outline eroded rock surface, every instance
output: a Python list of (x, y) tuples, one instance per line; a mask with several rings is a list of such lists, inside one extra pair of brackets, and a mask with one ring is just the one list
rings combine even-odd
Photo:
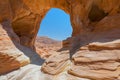
[(37, 65), (41, 65), (43, 62), (43, 60), (32, 50), (24, 46), (20, 45), (20, 41), (19, 38), (14, 32), (10, 24), (10, 21), (5, 21), (1, 23), (0, 26), (0, 75), (6, 73), (20, 68), (21, 67), (26, 65), (30, 63), (33, 63)]
[[(81, 41), (81, 45), (82, 45), (80, 49), (73, 55), (73, 63), (71, 69), (70, 68), (69, 73), (77, 76), (91, 79), (100, 80), (113, 80), (118, 79), (118, 78), (120, 74), (120, 66), (119, 68), (120, 62), (120, 54), (119, 42), (120, 44), (119, 37), (120, 39), (119, 35), (120, 31), (119, 30), (120, 26), (119, 20), (120, 22), (120, 15), (119, 14), (112, 16), (108, 16), (106, 17), (95, 25), (95, 27), (94, 31), (88, 34), (85, 33), (86, 36), (88, 41), (82, 40)], [(79, 36), (81, 40), (83, 37), (83, 36)]]
[(35, 43), (36, 52), (43, 58), (46, 59), (50, 56), (54, 54), (55, 53), (56, 55), (56, 52), (60, 50), (62, 47), (62, 41), (58, 41), (47, 37), (41, 37), (37, 36)]
[[(69, 74), (77, 76), (70, 80), (77, 80), (76, 77), (82, 78), (86, 78), (92, 80), (115, 80), (120, 79), (120, 46), (119, 47), (120, 41), (120, 0), (3, 0), (5, 1), (0, 0), (0, 24), (1, 22), (0, 31), (0, 44), (1, 42), (0, 49), (0, 68), (0, 73), (8, 72), (12, 70), (16, 69), (29, 63), (29, 61), (28, 56), (31, 60), (31, 63), (35, 64), (36, 63), (37, 64), (41, 62), (41, 60), (38, 56), (33, 50), (35, 50), (34, 46), (35, 40), (39, 27), (39, 25), (42, 20), (46, 14), (49, 9), (54, 8), (59, 8), (63, 10), (70, 15), (71, 22), (73, 30), (72, 37), (68, 39), (63, 41), (63, 48), (58, 52), (47, 59), (46, 60), (41, 69), (44, 73), (50, 74), (55, 76), (63, 72), (70, 58), (69, 57), (69, 53), (72, 58), (72, 60), (67, 70)], [(25, 58), (19, 58), (20, 56), (17, 55), (21, 55)], [(9, 21), (7, 26), (5, 22), (5, 21)], [(22, 47), (22, 52), (18, 50), (18, 47), (21, 50)], [(10, 65), (11, 63), (10, 69), (6, 66)], [(10, 25), (13, 28), (9, 28)], [(3, 68), (3, 64), (6, 67)], [(59, 80), (59, 78), (58, 78), (54, 80)], [(22, 79), (26, 80), (27, 78)], [(8, 32), (11, 31), (12, 29), (12, 32)], [(28, 57), (24, 56), (27, 55)], [(8, 61), (5, 60), (8, 59)]]
[(44, 64), (43, 65), (41, 70), (45, 72), (45, 73), (52, 74), (53, 75), (58, 74), (63, 71), (65, 71), (63, 70), (67, 67), (66, 66), (70, 65), (69, 62), (69, 52), (68, 51), (64, 52), (66, 51), (62, 52), (58, 52), (55, 54), (54, 54), (47, 59), (46, 60)]
[(67, 69), (63, 70), (65, 71), (61, 73), (55, 76), (54, 76), (47, 74), (44, 73), (39, 70), (40, 68), (41, 67), (36, 65), (30, 64), (29, 65), (22, 67), (21, 68), (17, 70), (4, 75), (2, 75), (0, 76), (0, 80), (29, 80), (27, 79), (32, 80), (88, 80), (90, 79), (86, 79), (77, 77), (70, 75), (67, 73)]
[[(24, 55), (24, 53), (17, 48), (17, 46), (19, 43), (19, 39), (15, 33), (13, 31), (9, 22), (7, 21), (0, 24), (0, 74), (8, 72), (13, 70), (16, 69), (21, 68), (19, 67), (24, 66), (30, 62), (28, 57)], [(12, 41), (13, 40), (15, 41)]]

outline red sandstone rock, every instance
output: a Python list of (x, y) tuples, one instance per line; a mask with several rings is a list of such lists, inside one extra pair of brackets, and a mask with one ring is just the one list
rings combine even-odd
[(55, 40), (45, 37), (37, 37), (36, 40), (35, 44), (36, 50), (36, 51), (42, 58), (46, 59), (47, 58), (57, 51), (59, 51), (62, 47), (62, 42), (60, 41)]
[[(21, 64), (28, 63), (28, 58), (19, 58), (17, 55), (19, 52), (25, 57), (21, 51), (16, 52), (12, 52), (14, 48), (14, 51), (18, 50), (13, 43), (12, 43), (15, 39), (16, 44), (20, 46), (25, 50), (27, 50), (30, 54), (32, 50), (28, 50), (24, 47), (26, 46), (31, 49), (36, 50), (35, 49), (34, 45), (36, 36), (39, 28), (40, 23), (46, 14), (49, 9), (54, 8), (59, 8), (63, 10), (70, 15), (73, 32), (72, 37), (63, 42), (63, 49), (60, 50), (70, 50), (70, 55), (74, 54), (71, 68), (69, 71), (69, 73), (79, 77), (97, 80), (113, 80), (118, 79), (120, 78), (119, 59), (120, 45), (119, 47), (120, 31), (120, 0), (44, 0), (5, 0), (3, 1), (1, 0), (0, 7), (0, 21), (1, 25), (4, 21), (8, 20), (10, 21), (9, 25), (11, 25), (13, 29), (13, 33), (16, 33), (19, 39), (18, 41), (14, 36), (12, 42), (10, 39), (5, 31), (10, 31), (8, 30), (4, 30), (2, 26), (1, 29), (2, 27), (0, 34), (0, 44), (1, 42), (0, 51), (4, 50), (0, 55), (2, 58), (0, 57), (2, 64), (0, 64), (1, 65), (3, 65), (3, 62), (6, 62), (5, 64), (6, 67), (4, 69), (0, 70), (0, 74), (1, 73), (7, 72), (20, 67)], [(62, 51), (54, 57), (51, 57), (47, 59), (46, 60), (42, 67), (42, 71), (43, 71), (49, 74), (53, 74), (57, 75), (57, 74), (62, 72), (65, 67), (64, 63), (69, 59), (68, 54), (63, 56), (64, 52), (63, 54)], [(9, 60), (7, 63), (6, 59), (13, 60), (13, 63), (10, 65), (17, 64), (12, 67), (12, 66), (8, 69), (7, 65), (9, 65)], [(30, 60), (34, 63), (39, 60), (39, 56), (38, 58), (36, 54), (33, 55), (29, 54), (31, 59), (31, 56), (35, 57), (38, 59)], [(6, 56), (2, 55), (4, 54), (9, 54)], [(4, 35), (5, 40), (2, 40)], [(9, 36), (13, 35), (15, 34), (9, 34)]]
[[(20, 68), (22, 66), (24, 66), (30, 62), (28, 57), (26, 55), (25, 56), (23, 52), (19, 50), (17, 46), (19, 43), (19, 39), (15, 33), (13, 31), (11, 27), (9, 22), (7, 21), (0, 24), (0, 74), (4, 73)], [(12, 41), (13, 40), (15, 41)]]

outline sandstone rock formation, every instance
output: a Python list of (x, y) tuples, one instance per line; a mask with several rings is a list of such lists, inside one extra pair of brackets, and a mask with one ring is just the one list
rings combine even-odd
[[(0, 26), (0, 74), (10, 71), (16, 69), (21, 68), (19, 67), (24, 66), (30, 62), (28, 57), (24, 55), (25, 54), (16, 47), (17, 46), (19, 45), (16, 43), (19, 43), (19, 38), (14, 33), (11, 28), (11, 25), (10, 27), (8, 20), (7, 22), (1, 23)], [(12, 41), (13, 40), (15, 41)]]
[(67, 69), (65, 70), (63, 70), (65, 71), (55, 76), (50, 75), (48, 74), (44, 74), (44, 73), (40, 71), (40, 66), (35, 65), (31, 64), (28, 65), (23, 67), (22, 67), (19, 69), (15, 71), (11, 72), (6, 75), (4, 75), (0, 76), (0, 80), (88, 80), (90, 79), (85, 79), (73, 76), (67, 73)]
[[(0, 32), (0, 38), (6, 37), (5, 38), (5, 40), (0, 39), (0, 44), (1, 42), (0, 49), (0, 67), (2, 66), (0, 69), (0, 74), (3, 73), (19, 68), (29, 63), (29, 61), (28, 56), (30, 59), (32, 64), (36, 63), (37, 64), (41, 62), (41, 60), (38, 56), (33, 50), (35, 50), (35, 49), (34, 45), (36, 36), (39, 28), (40, 23), (49, 9), (53, 8), (58, 8), (63, 10), (70, 15), (71, 22), (73, 30), (72, 37), (67, 39), (63, 41), (63, 46), (61, 50), (47, 59), (46, 60), (41, 69), (43, 72), (51, 75), (55, 77), (56, 75), (60, 74), (64, 71), (67, 66), (69, 66), (66, 71), (66, 72), (77, 77), (92, 80), (119, 80), (120, 78), (120, 45), (119, 47), (120, 41), (120, 35), (119, 37), (120, 31), (120, 0), (3, 0), (5, 1), (0, 0), (0, 25), (1, 23)], [(70, 63), (69, 62), (69, 53), (72, 58), (72, 59)], [(10, 68), (7, 67), (7, 66), (11, 64)], [(74, 79), (70, 79), (72, 80), (76, 80), (74, 76)], [(20, 58), (21, 56), (26, 58)], [(5, 60), (8, 59), (8, 62)], [(6, 67), (3, 67), (4, 64)], [(27, 78), (22, 79), (26, 80)], [(22, 51), (18, 51), (22, 49)], [(58, 80), (60, 79), (56, 79), (54, 80)], [(28, 57), (24, 56), (27, 55)], [(7, 31), (8, 33), (5, 32)], [(14, 48), (14, 53), (13, 51)], [(35, 79), (30, 79), (33, 80)]]
[(36, 52), (43, 58), (46, 59), (50, 56), (58, 51), (62, 48), (62, 42), (60, 41), (54, 40), (47, 37), (41, 37), (37, 36), (35, 43)]
[(36, 65), (42, 64), (42, 60), (43, 61), (35, 52), (28, 48), (21, 45), (20, 46), (20, 41), (18, 37), (13, 31), (12, 29), (9, 21), (5, 21), (1, 23), (0, 26), (0, 75), (4, 73), (12, 71), (28, 64), (31, 63), (38, 64)]

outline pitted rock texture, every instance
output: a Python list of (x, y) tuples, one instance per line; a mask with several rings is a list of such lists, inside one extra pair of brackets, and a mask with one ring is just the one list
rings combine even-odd
[[(119, 44), (120, 34), (120, 0), (3, 0), (5, 1), (0, 0), (0, 22), (1, 24), (5, 22), (5, 21), (9, 21), (9, 24), (7, 27), (7, 29), (9, 25), (12, 27), (10, 30), (13, 29), (13, 33), (16, 33), (17, 39), (13, 37), (13, 40), (9, 39), (8, 42), (8, 45), (6, 40), (0, 40), (1, 44), (2, 44), (6, 43), (7, 44), (5, 47), (5, 45), (0, 46), (0, 51), (4, 50), (6, 46), (10, 47), (8, 50), (12, 48), (16, 45), (10, 42), (13, 41), (17, 42), (17, 45), (21, 46), (23, 53), (20, 52), (25, 57), (26, 53), (29, 58), (30, 58), (32, 63), (36, 63), (37, 64), (41, 61), (38, 56), (38, 55), (30, 49), (36, 50), (35, 49), (34, 45), (36, 36), (39, 28), (40, 23), (44, 17), (51, 8), (58, 8), (63, 10), (70, 15), (71, 22), (73, 30), (72, 37), (68, 39), (63, 41), (63, 48), (54, 57), (52, 56), (46, 60), (41, 69), (42, 69), (43, 72), (54, 75), (58, 75), (59, 73), (63, 72), (65, 67), (66, 67), (66, 63), (69, 58), (68, 53), (70, 53), (70, 57), (72, 57), (72, 62), (68, 71), (68, 73), (81, 78), (87, 78), (93, 80), (115, 80), (120, 79), (120, 54), (119, 56), (120, 48)], [(2, 57), (0, 61), (4, 60), (5, 58), (10, 59), (10, 61), (13, 60), (14, 66), (7, 70), (7, 66), (5, 71), (0, 71), (0, 73), (8, 72), (14, 69), (19, 68), (21, 63), (25, 61), (21, 61), (23, 60), (29, 59), (27, 57), (23, 59), (17, 60), (15, 60), (19, 58), (13, 51), (10, 55), (9, 51), (7, 57), (3, 58), (4, 57), (3, 52), (0, 54)], [(5, 31), (9, 31), (9, 29), (4, 31), (2, 26), (1, 28), (0, 37), (2, 37), (4, 32)], [(5, 33), (6, 37), (8, 38), (8, 33)], [(11, 57), (14, 53), (15, 58)], [(4, 64), (5, 67), (9, 64)], [(15, 34), (9, 34), (9, 36), (13, 35)], [(14, 51), (16, 51), (17, 47)], [(69, 50), (69, 52), (65, 53)]]

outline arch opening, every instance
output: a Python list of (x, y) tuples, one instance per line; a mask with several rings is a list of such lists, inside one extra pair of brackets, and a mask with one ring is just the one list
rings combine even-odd
[(53, 8), (51, 9), (50, 9), (42, 21), (40, 25), (40, 28), (38, 32), (38, 36), (46, 36), (53, 39), (61, 41), (67, 39), (69, 37), (71, 37), (72, 33), (72, 28), (70, 20), (70, 18), (69, 14), (66, 13), (62, 10), (57, 8)]
[(73, 32), (72, 28), (69, 14), (66, 13), (62, 10), (57, 8), (53, 8), (49, 10), (45, 16), (40, 24), (40, 26), (37, 36), (35, 44), (36, 45), (38, 46), (38, 50), (39, 49), (42, 49), (46, 52), (39, 52), (39, 50), (38, 51), (38, 53), (44, 57), (45, 55), (45, 57), (49, 55), (49, 53), (46, 53), (49, 51), (50, 53), (50, 50), (57, 51), (62, 48), (62, 41), (67, 39), (68, 38), (72, 36), (72, 30)]

